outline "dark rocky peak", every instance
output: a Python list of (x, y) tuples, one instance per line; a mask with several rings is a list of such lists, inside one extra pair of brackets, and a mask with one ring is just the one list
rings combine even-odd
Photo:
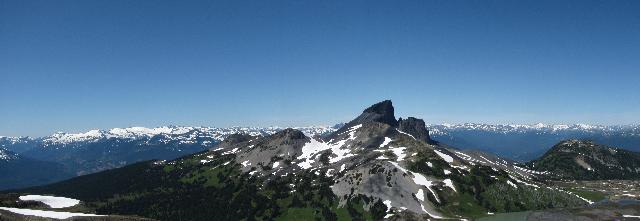
[(434, 143), (434, 141), (430, 139), (429, 132), (426, 128), (426, 124), (425, 123), (422, 119), (418, 119), (413, 117), (407, 117), (409, 118), (405, 119), (400, 118), (398, 122), (398, 125), (399, 123), (398, 129), (415, 137), (416, 139), (424, 141), (428, 143)]
[(364, 110), (363, 113), (353, 120), (343, 126), (328, 137), (329, 139), (334, 138), (339, 134), (341, 134), (347, 130), (352, 127), (360, 124), (364, 124), (372, 122), (376, 122), (386, 124), (394, 127), (398, 127), (398, 122), (395, 118), (394, 113), (394, 109), (391, 100), (386, 100), (375, 104)]
[(364, 110), (362, 114), (357, 118), (353, 121), (360, 121), (360, 123), (371, 121), (383, 123), (387, 124), (394, 127), (398, 127), (398, 122), (394, 115), (394, 108), (390, 100), (386, 100), (375, 104), (368, 108)]

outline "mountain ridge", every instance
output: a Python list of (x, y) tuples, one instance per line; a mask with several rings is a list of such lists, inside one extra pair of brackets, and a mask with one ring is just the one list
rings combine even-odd
[[(479, 152), (463, 151), (437, 143), (428, 143), (422, 130), (402, 131), (399, 124), (376, 117), (365, 117), (346, 125), (324, 138), (307, 136), (299, 130), (287, 129), (266, 136), (232, 135), (215, 149), (186, 156), (173, 160), (146, 162), (76, 178), (56, 184), (23, 190), (27, 192), (68, 195), (92, 203), (107, 201), (112, 203), (95, 209), (106, 213), (135, 214), (158, 219), (171, 220), (188, 215), (193, 220), (233, 220), (245, 218), (260, 219), (309, 219), (332, 220), (342, 217), (353, 219), (412, 219), (421, 220), (447, 218), (459, 219), (482, 216), (490, 212), (505, 212), (582, 205), (588, 202), (573, 194), (545, 186), (537, 177), (538, 172), (521, 167), (517, 163)], [(113, 186), (129, 187), (125, 190), (92, 184), (106, 177), (118, 177)], [(404, 127), (411, 128), (422, 123), (415, 118)], [(193, 203), (195, 196), (207, 198)], [(208, 213), (221, 209), (227, 213)], [(80, 185), (85, 187), (78, 192)]]

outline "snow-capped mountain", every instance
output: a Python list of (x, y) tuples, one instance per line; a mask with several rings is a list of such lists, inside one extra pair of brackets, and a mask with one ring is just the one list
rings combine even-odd
[(543, 124), (541, 123), (529, 125), (523, 124), (490, 124), (474, 123), (450, 124), (444, 123), (446, 124), (438, 124), (428, 125), (429, 128), (432, 135), (447, 135), (455, 131), (471, 131), (469, 130), (483, 131), (507, 134), (512, 133), (525, 133), (532, 132), (554, 134), (570, 132), (593, 133), (597, 133), (607, 135), (619, 134), (627, 136), (640, 136), (640, 125), (612, 125), (608, 126), (600, 125), (576, 124), (571, 125), (561, 124)]
[(37, 141), (36, 143), (33, 138), (29, 137), (10, 137), (0, 136), (0, 148), (4, 148), (18, 154), (33, 148), (37, 145)]
[[(254, 136), (262, 135), (263, 136), (273, 134), (284, 129), (283, 127), (233, 127), (227, 128), (205, 127), (171, 126), (163, 126), (154, 128), (138, 127), (118, 128), (114, 128), (106, 130), (100, 130), (96, 129), (80, 133), (72, 133), (58, 132), (49, 136), (37, 138), (27, 137), (10, 137), (0, 136), (0, 146), (9, 148), (20, 145), (39, 143), (44, 147), (53, 146), (69, 146), (106, 139), (112, 139), (147, 140), (153, 138), (165, 143), (175, 141), (181, 144), (192, 144), (197, 143), (203, 139), (208, 140), (221, 141), (230, 134), (242, 133)], [(310, 136), (326, 134), (336, 130), (335, 126), (312, 126), (308, 127), (293, 127)], [(212, 143), (204, 142), (200, 144), (205, 146)]]
[[(237, 127), (225, 128), (207, 127), (165, 126), (154, 128), (136, 127), (95, 130), (79, 133), (56, 133), (50, 136), (38, 138), (24, 137), (0, 137), (0, 148), (27, 158), (64, 165), (69, 174), (81, 175), (119, 167), (141, 161), (155, 159), (168, 160), (213, 148), (232, 134), (245, 134), (253, 136), (269, 136), (285, 129), (281, 127)], [(499, 156), (523, 162), (537, 158), (558, 142), (567, 139), (590, 139), (602, 144), (636, 151), (640, 151), (640, 126), (597, 126), (580, 124), (574, 125), (498, 125), (465, 123), (467, 124), (448, 124), (426, 125), (430, 139), (463, 149), (473, 149), (496, 154)], [(345, 123), (334, 126), (301, 127), (293, 128), (310, 137), (326, 136), (344, 127)], [(403, 124), (415, 125), (414, 118), (409, 118), (398, 123), (397, 127), (403, 127)], [(419, 128), (403, 128), (407, 131), (420, 131)], [(0, 154), (4, 159), (13, 155)]]
[(436, 140), (464, 149), (476, 149), (497, 154), (501, 156), (521, 161), (526, 161), (534, 159), (540, 156), (552, 146), (563, 140), (572, 139), (588, 139), (603, 144), (635, 151), (640, 151), (640, 125), (626, 125), (606, 126), (581, 124), (569, 125), (547, 125), (543, 124), (525, 125), (498, 125), (486, 124), (467, 123), (463, 124), (450, 124), (428, 125), (432, 137)]
[[(164, 160), (170, 160), (186, 155), (207, 150), (214, 147), (231, 134), (246, 134), (254, 136), (267, 136), (285, 129), (278, 127), (237, 127), (227, 128), (166, 126), (164, 127), (150, 128), (140, 127), (116, 128), (105, 130), (92, 130), (81, 133), (56, 133), (50, 136), (38, 138), (22, 137), (0, 137), (0, 159), (9, 159), (17, 153), (28, 159), (59, 164), (64, 167), (65, 174), (82, 175), (119, 167), (142, 161), (155, 159)], [(335, 131), (335, 127), (298, 127), (297, 129), (310, 136), (317, 136)], [(0, 180), (5, 182), (4, 188), (22, 187), (35, 182), (11, 182), (7, 180)], [(58, 176), (58, 180), (44, 179), (41, 180), (56, 181), (70, 176)], [(13, 172), (9, 170), (5, 175), (11, 176)]]
[(387, 100), (373, 105), (339, 129), (323, 137), (311, 137), (296, 129), (286, 129), (267, 136), (253, 136), (245, 134), (228, 135), (215, 149), (196, 153), (175, 159), (140, 163), (25, 191), (34, 194), (52, 194), (77, 198), (94, 207), (89, 209), (110, 214), (131, 214), (163, 220), (240, 220), (244, 219), (267, 220), (450, 220), (473, 219), (491, 213), (581, 206), (591, 202), (573, 193), (548, 185), (538, 178), (545, 171), (535, 171), (513, 161), (478, 151), (465, 151), (450, 147), (443, 143), (432, 140), (423, 120), (415, 118), (396, 119), (391, 101)]

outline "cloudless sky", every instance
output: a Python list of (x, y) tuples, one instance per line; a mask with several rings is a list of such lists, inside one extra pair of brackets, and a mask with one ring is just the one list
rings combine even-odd
[(206, 126), (285, 126), (330, 125), (352, 119), (368, 106), (380, 100), (393, 99), (397, 117), (414, 115), (431, 123), (483, 122), (488, 123), (550, 123), (629, 124), (640, 122), (640, 1), (490, 1), (243, 1), (42, 0), (0, 0), (0, 135), (17, 136), (21, 135), (42, 136), (58, 131), (79, 132), (97, 128), (175, 125)]

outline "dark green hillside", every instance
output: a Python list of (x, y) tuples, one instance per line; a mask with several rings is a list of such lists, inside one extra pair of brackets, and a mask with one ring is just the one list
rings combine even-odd
[[(343, 208), (338, 205), (339, 200), (332, 192), (330, 187), (334, 182), (331, 178), (310, 172), (304, 172), (282, 176), (258, 177), (243, 173), (238, 169), (239, 165), (233, 162), (224, 164), (233, 160), (233, 155), (224, 155), (210, 162), (204, 164), (199, 161), (204, 157), (196, 155), (167, 163), (143, 162), (121, 168), (75, 178), (51, 185), (19, 191), (25, 193), (62, 195), (85, 201), (88, 207), (100, 214), (136, 215), (163, 220), (280, 220), (378, 220), (385, 216), (387, 207), (379, 200), (373, 202), (366, 196), (351, 198)], [(487, 211), (504, 212), (572, 206), (582, 204), (568, 196), (544, 189), (536, 189), (524, 186), (514, 189), (505, 183), (509, 178), (506, 173), (495, 171), (488, 167), (475, 166), (468, 175), (457, 174), (453, 176), (460, 194), (449, 191), (439, 191), (442, 201), (438, 206), (448, 214), (456, 214), (474, 217), (483, 216)], [(373, 205), (368, 211), (362, 208), (369, 203)], [(431, 201), (435, 201), (432, 195), (428, 195)], [(490, 179), (491, 175), (499, 179)]]
[(630, 151), (598, 144), (592, 141), (582, 140), (567, 140), (559, 143), (554, 146), (539, 159), (529, 162), (529, 166), (539, 171), (549, 171), (553, 177), (560, 178), (583, 180), (618, 179), (640, 179), (640, 153)]
[(204, 165), (195, 157), (178, 160), (173, 164), (158, 165), (152, 162), (143, 162), (121, 168), (80, 177), (47, 186), (22, 190), (25, 193), (53, 194), (77, 198), (85, 202), (100, 214), (138, 215), (163, 220), (239, 220), (245, 218), (260, 220), (312, 220), (316, 219), (325, 220), (365, 220), (379, 219), (385, 215), (386, 207), (380, 202), (374, 202), (375, 206), (368, 211), (363, 210), (363, 205), (372, 199), (363, 196), (356, 200), (350, 200), (345, 207), (338, 208), (338, 200), (329, 188), (333, 181), (325, 176), (319, 176), (313, 173), (304, 173), (280, 177), (267, 181), (241, 173), (233, 163), (221, 165), (232, 159), (223, 157)]

